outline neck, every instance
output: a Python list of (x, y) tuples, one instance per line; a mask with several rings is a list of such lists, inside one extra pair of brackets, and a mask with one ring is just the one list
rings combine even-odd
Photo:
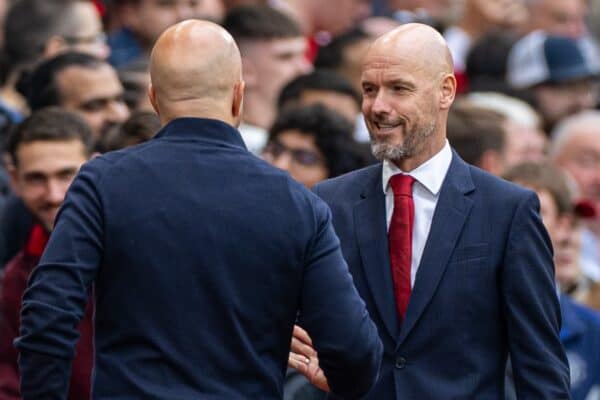
[(207, 104), (203, 101), (187, 101), (171, 104), (167, 107), (161, 107), (159, 115), (162, 127), (174, 119), (186, 117), (203, 118), (219, 120), (236, 127), (235, 119), (230, 112), (228, 113), (221, 107), (215, 107), (215, 104)]
[(246, 99), (244, 103), (243, 119), (246, 123), (257, 126), (264, 129), (269, 129), (274, 121), (276, 116), (276, 111), (275, 107), (269, 104), (263, 99), (253, 95), (251, 92), (246, 92)]

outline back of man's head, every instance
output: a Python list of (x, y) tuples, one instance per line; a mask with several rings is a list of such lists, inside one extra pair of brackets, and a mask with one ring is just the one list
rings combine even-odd
[(207, 21), (189, 20), (175, 25), (168, 29), (160, 36), (152, 50), (150, 64), (151, 85), (149, 95), (153, 106), (160, 117), (163, 124), (175, 118), (186, 116), (218, 119), (237, 126), (240, 121), (244, 86), (241, 74), (241, 55), (231, 35), (218, 25)]
[(448, 140), (462, 158), (468, 163), (498, 174), (502, 172), (502, 154), (505, 143), (505, 134), (503, 126), (505, 119), (503, 115), (495, 111), (474, 105), (467, 101), (458, 101), (451, 107), (448, 117), (447, 132)]
[(275, 9), (269, 6), (263, 5), (248, 5), (233, 8), (230, 12), (228, 12), (223, 23), (223, 27), (231, 34), (239, 45), (243, 47), (244, 41), (266, 40), (297, 37), (302, 36), (300, 29), (296, 23), (286, 15)]
[(109, 65), (102, 61), (90, 55), (82, 53), (69, 52), (57, 56), (46, 61), (39, 65), (33, 72), (30, 78), (27, 96), (28, 105), (33, 112), (44, 107), (61, 105), (61, 94), (59, 86), (57, 85), (56, 78), (60, 72), (70, 67), (75, 66), (88, 69), (96, 69), (104, 65)]

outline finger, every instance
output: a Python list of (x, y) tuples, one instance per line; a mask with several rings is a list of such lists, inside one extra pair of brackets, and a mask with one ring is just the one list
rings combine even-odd
[(312, 340), (308, 333), (302, 328), (298, 325), (294, 325), (293, 334), (293, 336), (305, 343), (311, 345), (312, 347)]
[(297, 370), (304, 375), (307, 376), (308, 372), (308, 365), (310, 360), (302, 355), (290, 352), (288, 360), (288, 366)]
[(304, 343), (295, 338), (292, 338), (291, 345), (291, 350), (292, 352), (301, 354), (307, 357), (312, 357), (317, 355), (316, 351), (311, 346)]

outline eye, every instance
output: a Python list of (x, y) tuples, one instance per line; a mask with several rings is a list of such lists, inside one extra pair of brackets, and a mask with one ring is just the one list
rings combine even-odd
[(363, 85), (362, 90), (364, 95), (369, 95), (373, 94), (376, 90), (376, 89), (374, 86), (370, 85)]

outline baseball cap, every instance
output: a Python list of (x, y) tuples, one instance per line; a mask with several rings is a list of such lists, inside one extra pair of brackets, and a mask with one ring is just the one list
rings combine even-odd
[(579, 40), (568, 37), (550, 35), (542, 31), (534, 31), (516, 42), (509, 54), (507, 64), (507, 82), (516, 89), (525, 89), (543, 83), (560, 83), (568, 81), (593, 77), (597, 71), (593, 71), (592, 64), (586, 58), (587, 54)]

